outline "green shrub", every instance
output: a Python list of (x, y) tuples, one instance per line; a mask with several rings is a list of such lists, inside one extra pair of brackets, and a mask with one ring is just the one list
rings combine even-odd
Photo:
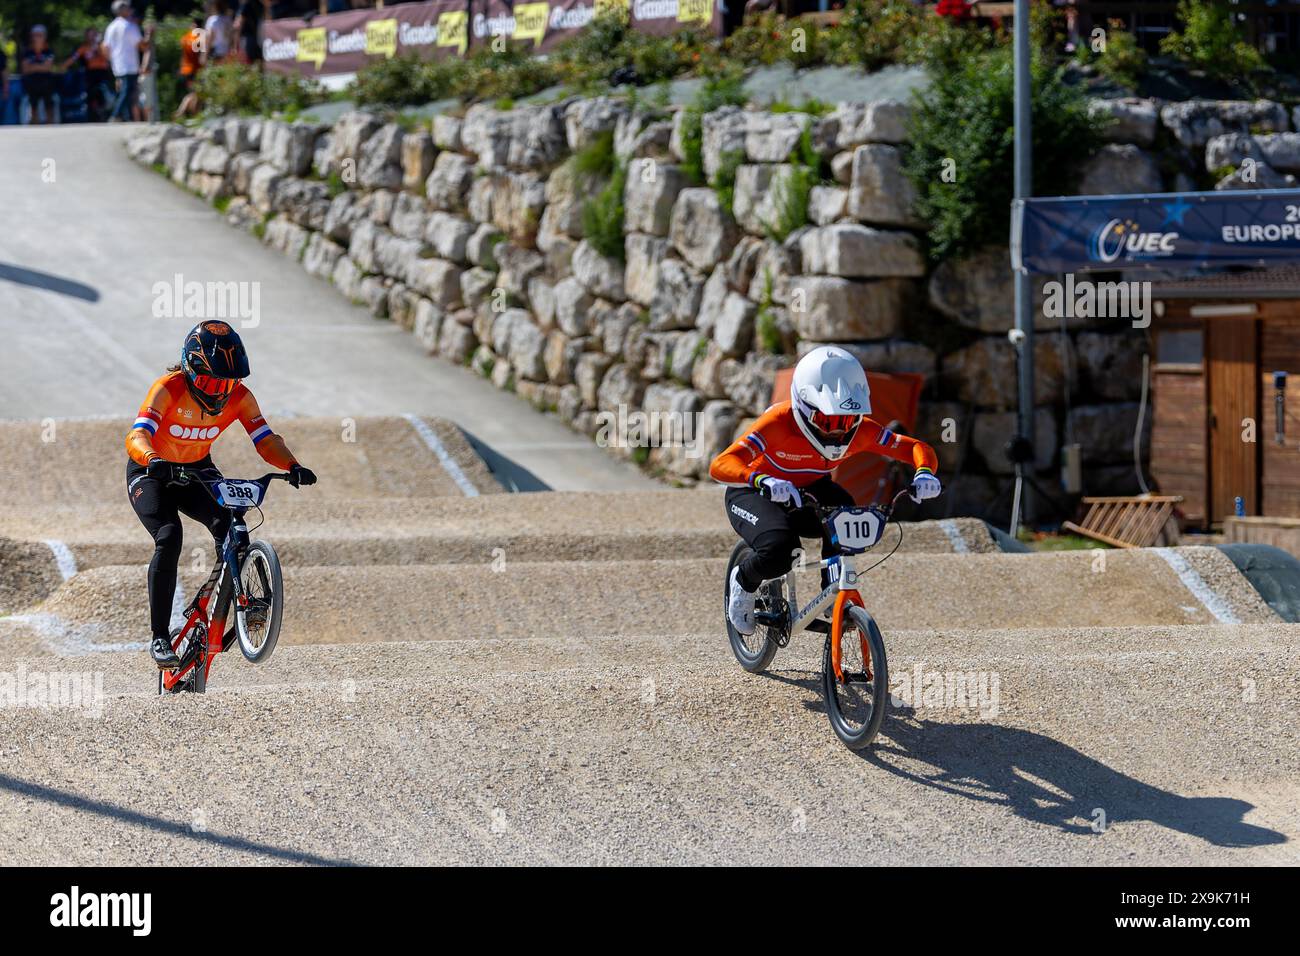
[(583, 30), (570, 39), (558, 45), (549, 56), (563, 82), (581, 89), (590, 86), (594, 80), (607, 80), (610, 74), (625, 62), (618, 55), (632, 32), (626, 11), (615, 9), (599, 13)]
[[(1013, 186), (1013, 67), (1010, 48), (1000, 47), (990, 51), (965, 51), (946, 63), (937, 63), (930, 69), (931, 86), (917, 98), (910, 129), (910, 145), (905, 154), (905, 170), (917, 193), (917, 212), (930, 226), (927, 237), (931, 256), (938, 259), (966, 254), (987, 243), (1006, 243)], [(1084, 91), (1065, 83), (1060, 71), (1039, 58), (1034, 61), (1032, 113), (1035, 193), (1042, 196), (1073, 193), (1079, 166), (1098, 148), (1107, 117), (1089, 115)], [(955, 172), (955, 182), (943, 181), (948, 170)]]
[(450, 57), (441, 60), (425, 61), (409, 56), (375, 61), (358, 70), (350, 94), (359, 105), (397, 108), (418, 105), (442, 99), (457, 97), (464, 101), (493, 101), (499, 109), (511, 109), (518, 98), (532, 95), (558, 82), (557, 67), (549, 60), (535, 56), (527, 44), (510, 44), (505, 49), (479, 48), (464, 58)]
[(764, 12), (746, 18), (738, 28), (724, 40), (723, 51), (731, 61), (751, 65), (772, 65), (784, 59), (788, 41), (784, 34), (785, 19), (772, 12)]
[(683, 155), (682, 171), (693, 184), (700, 185), (706, 182), (702, 151), (702, 119), (704, 115), (727, 105), (742, 105), (748, 100), (743, 85), (743, 73), (733, 66), (708, 76), (689, 106), (683, 112), (681, 135)]
[(669, 80), (711, 59), (713, 45), (709, 36), (693, 29), (685, 29), (666, 36), (657, 36), (639, 31), (632, 31), (625, 39), (621, 53), (633, 67), (638, 84), (650, 84)]
[(508, 44), (504, 50), (498, 51), (488, 47), (481, 49), (459, 63), (450, 59), (439, 65), (453, 73), (452, 92), (463, 100), (491, 101), (503, 98), (515, 100), (532, 95), (560, 81), (555, 65), (535, 55), (528, 44)]
[(719, 166), (710, 185), (718, 195), (720, 205), (730, 215), (734, 215), (734, 195), (736, 174), (739, 167), (744, 161), (745, 155), (743, 150), (731, 150), (721, 153)]
[(455, 67), (449, 64), (422, 61), (413, 56), (401, 56), (372, 62), (358, 70), (351, 89), (351, 96), (359, 106), (387, 106), (396, 107), (418, 105), (451, 95)]
[(1250, 75), (1267, 69), (1262, 55), (1244, 39), (1229, 4), (1216, 0), (1178, 0), (1177, 15), (1184, 29), (1169, 34), (1160, 41), (1161, 53), (1172, 56), (1220, 80), (1251, 83)]
[(617, 161), (614, 149), (614, 132), (610, 130), (601, 133), (591, 142), (576, 152), (570, 160), (572, 171), (582, 177), (603, 179), (613, 175)]
[(1148, 63), (1147, 55), (1138, 44), (1132, 33), (1125, 30), (1123, 21), (1113, 19), (1109, 21), (1105, 45), (1097, 60), (1097, 67), (1103, 76), (1124, 87), (1135, 88)]
[(327, 99), (325, 91), (316, 82), (297, 76), (266, 73), (242, 64), (231, 63), (210, 66), (200, 71), (196, 84), (201, 103), (207, 112), (217, 114), (269, 114), (297, 111)]
[(775, 114), (804, 113), (814, 116), (823, 116), (833, 112), (835, 105), (815, 98), (811, 98), (796, 103), (780, 100), (774, 101), (766, 106), (767, 111)]
[(952, 36), (976, 33), (951, 26), (946, 18), (929, 15), (924, 7), (905, 0), (852, 0), (846, 7), (836, 32), (837, 36), (827, 49), (827, 61), (843, 65), (858, 66), (870, 71), (890, 64), (904, 62), (928, 62), (930, 46), (937, 40), (949, 42)]
[(784, 344), (780, 329), (770, 306), (765, 306), (759, 309), (756, 318), (756, 325), (759, 343), (762, 350), (770, 354), (779, 355), (784, 352)]
[(780, 242), (808, 222), (807, 214), (808, 200), (812, 186), (817, 184), (819, 178), (814, 171), (805, 166), (795, 165), (790, 173), (777, 181), (774, 188), (776, 211), (776, 219), (764, 225), (769, 239)]
[(680, 130), (681, 147), (683, 155), (682, 172), (691, 183), (698, 186), (706, 181), (702, 152), (702, 112), (692, 107), (687, 107), (683, 112)]
[(612, 174), (604, 187), (584, 204), (582, 214), (584, 234), (588, 242), (599, 252), (606, 257), (621, 261), (625, 259), (624, 232), (624, 207), (623, 198), (627, 175), (626, 167), (622, 163), (617, 163)]
[(778, 181), (774, 189), (777, 214), (775, 221), (766, 224), (766, 231), (770, 239), (783, 242), (791, 233), (808, 223), (807, 212), (809, 195), (812, 187), (822, 181), (822, 159), (813, 146), (810, 129), (805, 129), (788, 159), (792, 169), (791, 173)]

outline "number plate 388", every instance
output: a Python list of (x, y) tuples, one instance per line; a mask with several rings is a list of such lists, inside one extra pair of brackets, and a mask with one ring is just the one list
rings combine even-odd
[(214, 484), (219, 503), (226, 507), (241, 508), (250, 508), (259, 505), (264, 494), (264, 489), (259, 483), (251, 481), (224, 480)]

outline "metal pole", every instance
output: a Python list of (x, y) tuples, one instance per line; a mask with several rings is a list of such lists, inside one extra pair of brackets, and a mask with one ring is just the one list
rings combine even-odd
[[(1032, 196), (1031, 71), (1031, 61), (1029, 27), (1029, 0), (1015, 0), (1014, 15), (1014, 197), (1024, 199)], [(1029, 273), (1023, 269), (1015, 274), (1015, 327), (1018, 332), (1018, 405), (1017, 428), (1019, 437), (1032, 442), (1034, 435), (1034, 334), (1032, 287)], [(1019, 530), (1021, 508), (1029, 510), (1029, 488), (1022, 489), (1024, 468), (1032, 468), (1032, 462), (1015, 464), (1017, 493), (1014, 499), (1011, 525), (1014, 536)]]

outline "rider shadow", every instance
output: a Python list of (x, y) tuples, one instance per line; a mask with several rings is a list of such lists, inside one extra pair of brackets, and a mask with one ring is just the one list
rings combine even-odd
[(0, 280), (7, 280), (14, 283), (57, 293), (93, 303), (99, 301), (100, 297), (99, 291), (90, 286), (72, 279), (12, 264), (0, 262)]
[[(917, 718), (909, 707), (891, 708), (876, 744), (859, 754), (864, 760), (896, 776), (970, 800), (1005, 806), (1022, 818), (1075, 835), (1096, 835), (1094, 821), (1108, 827), (1118, 823), (1148, 821), (1224, 848), (1246, 848), (1288, 842), (1284, 834), (1243, 821), (1253, 805), (1245, 800), (1223, 797), (1186, 797), (1137, 780), (1051, 737), (1020, 728), (984, 723), (947, 723)], [(935, 769), (929, 775), (910, 770), (900, 763), (905, 760), (918, 761)]]
[[(982, 803), (1005, 806), (1024, 819), (1079, 836), (1098, 835), (1091, 821), (1103, 821), (1096, 811), (1104, 813), (1104, 827), (1145, 820), (1224, 848), (1244, 848), (1287, 843), (1285, 834), (1243, 821), (1254, 804), (1229, 797), (1185, 797), (1130, 777), (1048, 736), (1019, 728), (986, 723), (945, 723), (916, 717), (912, 708), (891, 703), (876, 743), (856, 755), (880, 769), (923, 786)], [(803, 706), (824, 716), (820, 673), (807, 671), (807, 678), (768, 672), (764, 676), (808, 691)], [(902, 761), (916, 761), (934, 769), (929, 774), (907, 769)]]
[(326, 857), (309, 852), (269, 844), (232, 834), (228, 835), (206, 830), (196, 830), (191, 823), (165, 818), (73, 792), (0, 773), (0, 794), (10, 793), (32, 801), (39, 801), (105, 820), (124, 823), (195, 843), (201, 846), (208, 845), (268, 857), (274, 861), (314, 866), (352, 866), (358, 865), (347, 859)]

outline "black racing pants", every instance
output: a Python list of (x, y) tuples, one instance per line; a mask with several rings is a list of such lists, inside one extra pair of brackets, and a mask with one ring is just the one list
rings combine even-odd
[[(154, 540), (155, 551), (147, 571), (152, 637), (168, 637), (183, 537), (180, 513), (208, 527), (219, 549), (231, 524), (230, 512), (216, 504), (203, 486), (193, 481), (186, 485), (165, 484), (148, 476), (146, 469), (130, 459), (127, 468), (128, 495), (135, 512)], [(190, 465), (196, 469), (215, 469), (210, 456)]]
[[(822, 558), (831, 554), (824, 537), (821, 523), (810, 509), (791, 510), (785, 505), (775, 503), (752, 488), (731, 488), (726, 492), (725, 501), (727, 516), (733, 528), (751, 546), (752, 552), (739, 566), (739, 583), (748, 591), (756, 591), (762, 581), (780, 577), (791, 569), (802, 538), (823, 539)], [(804, 490), (810, 491), (822, 505), (845, 506), (854, 504), (851, 494), (828, 477), (823, 477)]]

